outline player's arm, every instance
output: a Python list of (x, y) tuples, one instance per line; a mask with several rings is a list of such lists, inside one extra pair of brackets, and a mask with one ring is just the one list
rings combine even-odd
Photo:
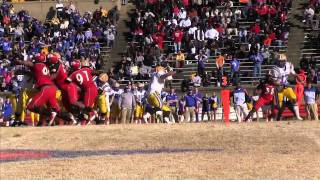
[(16, 58), (15, 63), (18, 64), (23, 65), (29, 67), (33, 67), (34, 65), (35, 64), (30, 61), (24, 61), (17, 59)]
[(169, 71), (171, 72), (167, 72), (166, 74), (160, 76), (160, 80), (161, 79), (163, 80), (170, 76), (172, 76), (176, 74), (176, 72), (174, 71)]

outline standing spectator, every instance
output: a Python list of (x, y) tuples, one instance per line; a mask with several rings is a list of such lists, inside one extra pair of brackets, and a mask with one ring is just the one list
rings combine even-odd
[(194, 32), (193, 37), (195, 44), (195, 48), (198, 50), (202, 49), (204, 47), (205, 35), (204, 31), (203, 30), (200, 26), (197, 26), (197, 27)]
[(196, 108), (195, 112), (196, 118), (196, 122), (200, 122), (199, 117), (200, 105), (202, 102), (203, 94), (200, 92), (199, 91), (197, 87), (195, 87), (194, 90), (194, 96), (196, 100)]
[(111, 120), (112, 122), (117, 124), (121, 113), (120, 103), (121, 101), (121, 94), (123, 93), (123, 89), (120, 89), (120, 84), (116, 82), (113, 87), (110, 93), (110, 112), (113, 112), (110, 115)]
[(223, 74), (223, 68), (225, 61), (224, 55), (223, 57), (219, 52), (218, 55), (215, 60), (216, 65), (218, 73), (217, 75), (219, 76), (217, 76), (218, 80), (218, 84), (220, 84), (217, 86), (220, 86)]
[(208, 96), (207, 98), (207, 94), (205, 94), (202, 99), (202, 116), (201, 121), (204, 121), (204, 115), (207, 114), (207, 116), (208, 120), (206, 121), (212, 120), (211, 119), (210, 112), (211, 107), (210, 109), (210, 100)]
[(121, 110), (121, 123), (124, 124), (125, 124), (131, 121), (132, 114), (132, 110), (135, 109), (136, 103), (134, 94), (130, 91), (130, 87), (128, 86), (126, 86), (124, 90), (124, 92), (121, 96), (120, 104)]
[(176, 93), (175, 94), (175, 90), (176, 89), (172, 88), (169, 90), (171, 91), (166, 97), (166, 101), (169, 105), (171, 110), (170, 116), (169, 117), (171, 122), (177, 122), (178, 118), (177, 120), (177, 109), (178, 97)]
[(211, 108), (210, 106), (211, 112), (211, 118), (213, 118), (213, 121), (216, 121), (216, 113), (220, 103), (219, 104), (219, 100), (218, 96), (217, 96), (215, 91), (214, 91), (212, 96), (210, 97), (209, 102), (210, 100), (210, 104)]
[(114, 33), (112, 31), (108, 31), (107, 38), (107, 46), (110, 48), (112, 48), (114, 43), (115, 37)]
[[(181, 52), (181, 49), (176, 56), (176, 67), (179, 68), (183, 68), (185, 63), (185, 57), (184, 53)], [(179, 70), (180, 72), (182, 71), (180, 70)]]
[(6, 99), (2, 106), (3, 115), (4, 121), (10, 121), (11, 118), (13, 114), (13, 108), (12, 104), (10, 100), (10, 97), (6, 97)]
[[(311, 120), (311, 114), (312, 116), (313, 115), (315, 120), (319, 120), (318, 115), (318, 104), (320, 99), (319, 98), (320, 90), (315, 87), (312, 86), (310, 79), (308, 79), (307, 84), (307, 85), (304, 90), (304, 94), (305, 98), (306, 108), (308, 115), (308, 119)], [(312, 114), (310, 113), (312, 112)]]
[(187, 94), (184, 99), (185, 103), (185, 120), (188, 122), (193, 122), (195, 117), (195, 111), (197, 106), (197, 102), (195, 97), (192, 92), (192, 90), (189, 90)]
[(241, 88), (240, 84), (237, 84), (236, 88), (235, 89), (231, 94), (231, 95), (233, 98), (234, 108), (236, 113), (237, 119), (239, 123), (242, 122), (247, 115), (247, 106), (246, 101), (247, 93), (245, 89)]
[(242, 28), (240, 28), (239, 35), (239, 41), (243, 43), (246, 43), (247, 41), (247, 34), (248, 34), (246, 29)]
[(307, 26), (309, 27), (312, 23), (312, 22), (315, 12), (311, 5), (307, 7), (304, 12), (304, 17), (303, 22), (306, 23)]
[(232, 56), (232, 60), (230, 61), (231, 73), (230, 77), (233, 78), (234, 78), (234, 74), (239, 72), (240, 66), (240, 62), (236, 57)]
[(196, 61), (197, 59), (198, 69), (198, 73), (202, 78), (205, 77), (205, 62), (207, 62), (207, 56), (202, 52), (204, 51), (200, 51), (200, 54), (195, 56)]
[(56, 8), (57, 17), (60, 19), (61, 18), (62, 18), (64, 6), (62, 2), (60, 1), (62, 0), (58, 0), (55, 6)]
[(184, 98), (180, 98), (178, 105), (178, 110), (177, 108), (178, 116), (178, 122), (180, 122), (180, 123), (184, 121), (185, 107), (185, 100)]
[(176, 53), (179, 51), (180, 51), (181, 47), (182, 37), (183, 39), (183, 33), (179, 27), (177, 27), (173, 33), (174, 47), (175, 54)]
[(209, 40), (210, 42), (207, 43), (210, 44), (210, 43), (214, 41), (212, 40), (218, 40), (219, 36), (219, 32), (210, 25), (208, 29), (205, 33), (205, 38)]
[[(264, 59), (261, 53), (259, 52), (255, 52), (250, 56), (250, 60), (253, 61), (254, 65), (254, 71), (253, 76), (255, 77), (261, 77), (261, 66), (263, 62)], [(258, 72), (258, 76), (257, 75)]]

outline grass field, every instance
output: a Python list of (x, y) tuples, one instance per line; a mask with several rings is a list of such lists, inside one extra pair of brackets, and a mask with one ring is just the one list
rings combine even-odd
[[(71, 127), (65, 126), (61, 127), (21, 128), (0, 128), (0, 150), (11, 149), (43, 150), (65, 152), (66, 156), (55, 157), (36, 160), (31, 160), (0, 163), (0, 180), (13, 179), (160, 179), (274, 179), (320, 179), (320, 122), (308, 121), (301, 122), (295, 121), (285, 122), (241, 124), (231, 124), (228, 128), (222, 124), (183, 124), (169, 125), (165, 124), (143, 125), (126, 125)], [(102, 151), (114, 152), (91, 155), (81, 152), (104, 152)], [(79, 153), (73, 157), (68, 157), (67, 154), (75, 151)]]

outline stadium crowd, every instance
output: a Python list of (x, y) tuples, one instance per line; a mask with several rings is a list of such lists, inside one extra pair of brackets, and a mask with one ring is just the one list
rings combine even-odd
[(66, 7), (57, 6), (57, 16), (50, 21), (42, 22), (30, 16), (27, 10), (15, 11), (12, 5), (4, 1), (1, 5), (0, 18), (1, 22), (0, 29), (0, 42), (1, 56), (0, 73), (1, 91), (15, 92), (19, 94), (23, 75), (27, 69), (23, 66), (17, 66), (13, 63), (15, 59), (22, 59), (25, 61), (33, 58), (38, 52), (47, 55), (54, 52), (60, 55), (67, 67), (73, 59), (88, 59), (95, 70), (101, 68), (102, 59), (100, 51), (102, 43), (111, 48), (116, 34), (116, 30), (115, 26), (119, 15), (117, 7), (107, 10), (101, 7), (93, 12), (88, 11), (81, 15), (72, 2)]
[[(290, 28), (286, 22), (287, 15), (291, 6), (291, 0), (279, 1), (272, 0), (264, 1), (253, 1), (249, 4), (242, 4), (231, 0), (221, 1), (185, 1), (136, 1), (136, 10), (132, 16), (131, 27), (132, 37), (128, 47), (128, 52), (112, 73), (116, 75), (116, 80), (139, 80), (148, 79), (148, 75), (152, 66), (158, 64), (183, 70), (184, 65), (192, 62), (189, 60), (195, 60), (198, 67), (197, 73), (201, 78), (203, 83), (211, 79), (211, 77), (218, 79), (218, 85), (220, 85), (224, 75), (231, 79), (239, 79), (239, 76), (247, 76), (262, 77), (261, 66), (264, 64), (273, 64), (273, 59), (286, 44), (288, 37)], [(253, 72), (248, 74), (244, 72), (240, 74), (241, 64), (239, 59), (248, 58), (253, 64)], [(216, 63), (216, 69), (210, 73), (206, 72), (206, 63), (211, 61)], [(237, 7), (233, 5), (237, 3)]]

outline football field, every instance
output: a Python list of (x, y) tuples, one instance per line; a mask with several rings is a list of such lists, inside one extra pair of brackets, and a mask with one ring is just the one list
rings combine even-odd
[(7, 128), (0, 128), (0, 179), (92, 179), (175, 179), (259, 179), (320, 179), (320, 122), (310, 121), (286, 121), (267, 123), (263, 122), (255, 123), (232, 123), (228, 127), (223, 124), (214, 123), (173, 124), (124, 125), (96, 126), (27, 127)]

